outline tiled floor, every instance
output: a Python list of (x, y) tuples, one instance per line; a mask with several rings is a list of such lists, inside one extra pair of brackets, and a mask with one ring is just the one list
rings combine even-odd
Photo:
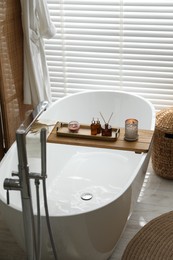
[(133, 213), (130, 218), (127, 225), (125, 230), (121, 238), (117, 244), (113, 254), (110, 260), (120, 260), (124, 250), (126, 246), (131, 239), (136, 233), (142, 227), (148, 222), (152, 219), (164, 213), (171, 211), (173, 208), (173, 181), (164, 179), (154, 174), (152, 167), (150, 162), (147, 172), (141, 193)]
[(24, 253), (15, 241), (15, 240), (8, 229), (4, 221), (2, 219), (0, 214), (0, 260), (26, 260), (25, 254)]
[[(110, 260), (120, 260), (123, 252), (127, 244), (137, 231), (142, 227), (149, 221), (157, 216), (161, 215), (161, 214), (172, 210), (173, 206), (173, 181), (169, 180), (163, 179), (154, 174), (150, 163), (143, 186), (143, 187), (134, 211), (129, 220), (125, 230), (120, 239), (118, 243)], [(20, 248), (15, 241), (10, 232), (7, 228), (4, 221), (0, 217), (0, 260), (27, 260), (24, 254)], [(87, 259), (90, 260), (95, 260), (93, 259)]]

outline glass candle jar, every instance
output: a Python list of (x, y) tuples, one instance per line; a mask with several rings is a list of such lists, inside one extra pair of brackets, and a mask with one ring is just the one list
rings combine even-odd
[(136, 141), (138, 138), (138, 121), (137, 119), (129, 118), (131, 119), (127, 119), (125, 122), (125, 134), (124, 139), (128, 141)]

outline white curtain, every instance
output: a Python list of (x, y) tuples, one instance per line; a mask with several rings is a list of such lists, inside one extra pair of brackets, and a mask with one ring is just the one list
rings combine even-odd
[(22, 16), (22, 21), (24, 36), (24, 104), (33, 104), (34, 107), (41, 101), (46, 100), (51, 102), (51, 98), (49, 77), (47, 67), (44, 50), (44, 38), (48, 39), (52, 37), (56, 34), (56, 30), (50, 19), (49, 12), (48, 12), (46, 0), (21, 0)]

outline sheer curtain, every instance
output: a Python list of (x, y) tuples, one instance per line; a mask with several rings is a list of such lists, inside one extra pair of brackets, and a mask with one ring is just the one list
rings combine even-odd
[(51, 98), (49, 78), (45, 56), (44, 49), (44, 45), (43, 38), (51, 38), (56, 32), (56, 30), (50, 19), (49, 12), (48, 12), (46, 0), (31, 0), (27, 1), (25, 0), (21, 0), (22, 16), (22, 22), (24, 34), (24, 102), (27, 104), (33, 104), (34, 107), (41, 101), (46, 100), (51, 102)]
[(45, 50), (51, 83), (52, 98), (55, 100), (65, 95), (90, 89), (105, 89), (126, 91), (138, 94), (150, 100), (155, 106), (158, 109), (173, 105), (173, 4), (173, 0), (47, 0), (51, 18), (57, 29), (56, 35), (49, 41), (45, 41)]

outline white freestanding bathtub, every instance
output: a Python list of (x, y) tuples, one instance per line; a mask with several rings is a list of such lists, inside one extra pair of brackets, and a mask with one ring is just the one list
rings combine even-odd
[[(50, 219), (51, 223), (59, 260), (105, 260), (110, 257), (119, 238), (124, 228), (139, 194), (148, 164), (150, 152), (138, 154), (134, 152), (77, 146), (47, 143), (47, 188)], [(50, 120), (68, 122), (72, 120), (76, 120), (84, 124), (90, 124), (93, 117), (100, 117), (100, 111), (107, 120), (111, 113), (114, 113), (110, 123), (113, 126), (120, 127), (124, 127), (124, 123), (127, 118), (136, 118), (139, 122), (139, 128), (144, 129), (154, 129), (155, 121), (155, 115), (153, 106), (143, 98), (130, 94), (122, 92), (95, 91), (93, 92), (85, 92), (69, 96), (54, 103), (41, 115), (40, 120)], [(3, 188), (3, 183), (5, 178), (11, 178), (12, 171), (17, 171), (18, 161), (15, 142), (0, 163), (0, 209), (8, 226), (21, 247), (25, 248), (21, 205), (20, 192), (16, 191), (10, 191), (10, 205), (6, 205), (6, 192)], [(42, 259), (47, 260), (54, 259), (51, 248), (47, 231), (43, 206), (43, 202), (41, 200), (42, 222)], [(30, 144), (30, 152), (28, 152), (28, 160), (30, 172), (40, 172), (40, 158), (34, 153), (34, 149), (38, 150), (39, 143), (36, 140)], [(34, 184), (31, 182), (34, 210), (35, 212), (35, 195)], [(83, 200), (84, 194), (91, 195), (91, 200)]]

